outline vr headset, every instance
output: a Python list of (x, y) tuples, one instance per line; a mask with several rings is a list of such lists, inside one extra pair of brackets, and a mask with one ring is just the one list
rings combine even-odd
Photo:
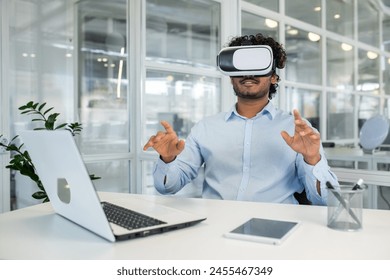
[(272, 50), (268, 45), (249, 45), (247, 46), (239, 46), (223, 48), (217, 56), (217, 66), (220, 71), (224, 74), (230, 76), (270, 76), (275, 69), (275, 63)]

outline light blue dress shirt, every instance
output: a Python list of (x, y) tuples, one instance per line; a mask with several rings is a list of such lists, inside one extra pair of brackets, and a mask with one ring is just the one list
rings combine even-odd
[[(297, 153), (286, 144), (280, 133), (282, 130), (286, 130), (292, 136), (294, 132), (294, 116), (276, 109), (270, 101), (267, 106), (253, 118), (249, 119), (238, 114), (234, 105), (230, 111), (205, 118), (193, 127), (190, 134), (186, 140), (185, 149), (173, 162), (166, 164), (160, 158), (156, 163), (153, 175), (155, 188), (162, 194), (174, 194), (197, 176), (200, 168), (204, 165), (204, 177), (202, 194), (204, 198), (281, 203), (298, 203), (293, 194), (297, 192), (301, 193), (305, 188), (308, 199), (314, 204), (326, 206), (327, 198), (326, 181), (330, 181), (333, 185), (338, 185), (336, 176), (330, 169), (321, 147), (321, 160), (314, 166), (305, 163), (302, 155)], [(321, 196), (317, 193), (317, 179), (320, 183)]]

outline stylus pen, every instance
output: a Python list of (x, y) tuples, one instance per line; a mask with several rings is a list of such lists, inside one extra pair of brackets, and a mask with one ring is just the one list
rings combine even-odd
[(353, 186), (352, 190), (354, 190), (361, 189), (362, 183), (363, 185), (364, 180), (360, 178), (354, 186)]
[(334, 195), (337, 199), (348, 212), (355, 221), (360, 225), (361, 225), (361, 222), (350, 207), (348, 206), (346, 202), (342, 197), (338, 191), (336, 191), (332, 184), (328, 181), (327, 180), (326, 184), (329, 189), (331, 189), (335, 190), (333, 193)]

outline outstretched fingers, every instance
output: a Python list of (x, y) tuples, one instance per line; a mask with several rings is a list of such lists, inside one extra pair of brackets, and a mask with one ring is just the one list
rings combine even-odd
[(175, 133), (175, 132), (170, 124), (166, 121), (162, 121), (160, 122), (161, 124), (164, 128), (166, 132), (167, 133), (172, 134), (170, 133)]
[(147, 150), (149, 148), (154, 147), (155, 144), (159, 142), (168, 134), (175, 134), (174, 130), (173, 129), (170, 124), (166, 121), (161, 121), (161, 125), (164, 127), (165, 131), (160, 131), (156, 133), (156, 135), (151, 136), (146, 144), (144, 145), (143, 150)]
[(308, 137), (312, 139), (313, 140), (317, 140), (320, 138), (319, 133), (318, 133), (310, 126), (308, 124), (305, 120), (303, 120), (300, 114), (297, 110), (293, 110), (293, 113), (295, 121), (295, 134), (297, 134), (302, 137)]
[(165, 131), (160, 131), (156, 133), (156, 135), (151, 136), (146, 144), (144, 145), (143, 150), (147, 150), (149, 148), (153, 148), (163, 156), (175, 156), (184, 150), (185, 142), (186, 141), (178, 139), (178, 138), (176, 133), (170, 124), (166, 121), (161, 121), (161, 125), (163, 126)]
[(286, 142), (290, 147), (293, 141), (293, 137), (292, 137), (285, 131), (281, 131), (281, 135), (285, 142)]
[(178, 139), (178, 141), (176, 145), (177, 150), (180, 152), (184, 150), (185, 146), (185, 141), (182, 139)]

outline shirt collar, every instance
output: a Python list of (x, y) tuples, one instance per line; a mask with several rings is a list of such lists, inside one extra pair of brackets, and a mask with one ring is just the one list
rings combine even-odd
[[(276, 109), (272, 102), (268, 102), (268, 104), (264, 107), (262, 111), (261, 111), (254, 117), (251, 119), (256, 119), (263, 115), (267, 115), (270, 120), (274, 119), (274, 118), (276, 114)], [(233, 117), (234, 116), (241, 118), (246, 119), (246, 118), (242, 116), (238, 113), (236, 108), (236, 104), (234, 104), (231, 108), (226, 114), (225, 117), (225, 121), (227, 121)]]

